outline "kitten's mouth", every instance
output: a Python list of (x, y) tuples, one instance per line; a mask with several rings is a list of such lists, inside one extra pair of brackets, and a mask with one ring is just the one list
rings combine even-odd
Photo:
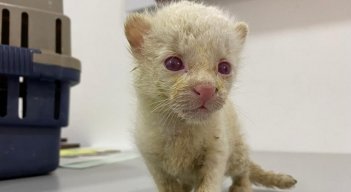
[(199, 114), (203, 114), (210, 113), (210, 110), (205, 106), (203, 105), (199, 107), (192, 109), (182, 111), (187, 114), (192, 114), (194, 115)]
[(200, 122), (205, 120), (208, 119), (211, 113), (211, 110), (205, 106), (200, 106), (200, 107), (189, 109), (185, 109), (180, 113), (178, 114), (183, 118), (191, 121), (192, 122)]
[(203, 105), (198, 108), (196, 109), (202, 109), (207, 110), (207, 108)]
[(208, 109), (204, 106), (202, 106), (193, 110), (195, 114), (196, 113), (209, 113), (209, 109)]
[[(184, 100), (188, 102), (180, 103), (176, 103), (174, 110), (182, 119), (185, 119), (191, 121), (199, 122), (204, 121), (210, 118), (210, 117), (213, 113), (221, 108), (223, 104), (222, 99), (221, 97), (217, 97), (213, 99), (206, 102), (202, 102), (198, 100)], [(184, 101), (180, 99), (179, 101)]]

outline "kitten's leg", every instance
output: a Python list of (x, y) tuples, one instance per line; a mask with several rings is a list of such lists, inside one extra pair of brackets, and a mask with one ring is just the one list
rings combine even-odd
[(195, 189), (196, 192), (219, 192), (221, 189), (225, 172), (226, 164), (225, 158), (221, 157), (224, 155), (218, 154), (213, 154), (213, 155), (206, 158), (203, 166), (200, 171), (200, 180)]
[(158, 189), (158, 192), (186, 192), (183, 190), (183, 186), (177, 181), (177, 179), (164, 172), (161, 168), (157, 168), (156, 166), (149, 164), (151, 163), (146, 163), (150, 173), (151, 173)]
[(248, 175), (246, 174), (244, 175), (231, 178), (233, 179), (233, 183), (230, 188), (229, 191), (230, 192), (252, 192), (252, 188), (250, 180)]

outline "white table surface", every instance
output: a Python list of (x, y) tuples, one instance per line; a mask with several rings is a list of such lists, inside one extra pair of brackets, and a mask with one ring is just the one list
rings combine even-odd
[[(0, 192), (151, 192), (156, 191), (152, 181), (141, 159), (139, 158), (133, 160), (80, 170), (64, 169), (61, 168), (49, 175), (28, 178), (0, 181)], [(269, 169), (277, 170), (288, 173), (294, 176), (298, 181), (296, 188), (287, 191), (296, 192), (351, 192), (351, 154), (314, 154), (292, 153), (262, 152), (256, 152), (252, 154), (252, 158), (258, 163)], [(276, 190), (255, 189), (255, 192), (272, 192)], [(229, 180), (224, 183), (223, 191), (227, 191)]]

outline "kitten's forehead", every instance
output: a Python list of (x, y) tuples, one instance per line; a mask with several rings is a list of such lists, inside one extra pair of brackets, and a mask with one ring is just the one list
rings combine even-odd
[(211, 30), (233, 30), (234, 24), (234, 19), (233, 19), (222, 11), (217, 8), (209, 6), (205, 6), (201, 4), (198, 4), (186, 1), (176, 3), (159, 10), (158, 10), (154, 16), (155, 18), (156, 26), (160, 27), (162, 26), (168, 30), (179, 30), (185, 33), (191, 33), (196, 36), (200, 36), (203, 32)]
[(234, 21), (217, 8), (204, 6), (200, 4), (196, 4), (185, 1), (183, 2), (174, 4), (158, 11), (154, 16), (153, 30), (155, 37), (159, 39), (160, 43), (164, 44), (168, 44), (169, 48), (175, 51), (179, 54), (185, 54), (190, 55), (193, 59), (195, 55), (202, 55), (220, 57), (225, 57), (226, 54), (230, 54), (231, 47), (235, 41), (234, 28)]

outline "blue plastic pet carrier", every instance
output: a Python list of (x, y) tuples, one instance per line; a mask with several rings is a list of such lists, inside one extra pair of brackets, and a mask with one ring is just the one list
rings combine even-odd
[(0, 179), (4, 179), (45, 174), (54, 170), (58, 167), (59, 159), (60, 137), (61, 127), (67, 126), (68, 120), (70, 87), (78, 83), (80, 76), (80, 62), (71, 56), (70, 45), (70, 19), (62, 14), (62, 0), (0, 0), (0, 43), (0, 164)]

